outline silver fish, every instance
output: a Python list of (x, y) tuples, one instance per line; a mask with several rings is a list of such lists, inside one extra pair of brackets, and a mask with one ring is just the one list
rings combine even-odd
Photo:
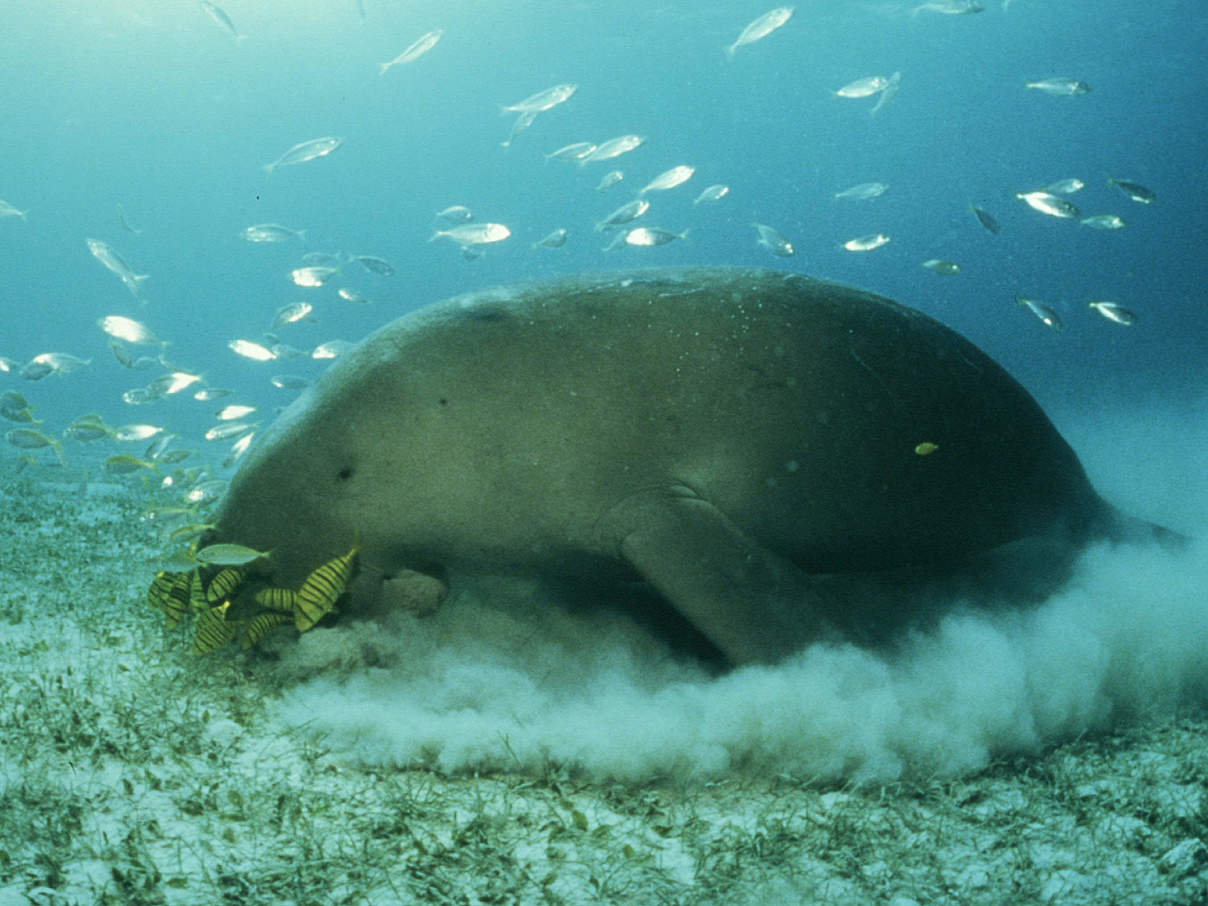
[(664, 191), (677, 187), (690, 179), (696, 171), (694, 167), (686, 165), (678, 165), (659, 174), (638, 192), (639, 196), (652, 191)]
[(759, 237), (757, 243), (768, 249), (771, 253), (780, 257), (789, 257), (795, 254), (794, 246), (777, 230), (770, 226), (756, 222), (752, 225), (756, 228)]
[(569, 160), (576, 161), (594, 152), (597, 146), (593, 143), (584, 141), (568, 144), (544, 155), (546, 160)]
[(688, 230), (677, 233), (657, 227), (639, 227), (628, 231), (625, 235), (626, 244), (639, 247), (654, 247), (664, 245), (677, 240), (683, 240), (687, 238)]
[(1130, 326), (1136, 323), (1137, 317), (1134, 312), (1117, 303), (1108, 301), (1092, 301), (1087, 304), (1104, 317), (1111, 321), (1124, 326)]
[(361, 264), (365, 269), (373, 273), (383, 276), (392, 276), (395, 272), (394, 267), (387, 261), (378, 257), (366, 255), (352, 256), (352, 260), (354, 260)]
[(19, 217), (25, 221), (28, 210), (23, 211), (18, 209), (14, 206), (6, 201), (0, 199), (0, 218), (5, 217)]
[(1067, 219), (1078, 218), (1080, 214), (1078, 208), (1066, 200), (1046, 191), (1035, 191), (1023, 193), (1016, 193), (1016, 198), (1023, 201), (1035, 210), (1050, 216)]
[(1075, 178), (1067, 178), (1055, 182), (1045, 187), (1045, 191), (1056, 194), (1072, 194), (1079, 191), (1086, 186), (1082, 180)]
[(1113, 214), (1102, 214), (1089, 216), (1081, 219), (1080, 224), (1096, 229), (1103, 230), (1114, 230), (1123, 228), (1126, 225), (1124, 220), (1120, 216)]
[(390, 61), (386, 63), (379, 64), (381, 76), (394, 66), (410, 63), (431, 50), (437, 43), (443, 35), (443, 29), (437, 28), (426, 33), (416, 40), (401, 53)]
[(532, 248), (558, 248), (564, 245), (568, 236), (568, 231), (564, 228), (558, 228), (549, 233), (536, 242), (532, 243)]
[(444, 238), (464, 246), (473, 246), (493, 243), (505, 240), (511, 235), (510, 229), (503, 224), (495, 223), (470, 223), (444, 230), (438, 230), (430, 237), (429, 241)]
[(1079, 96), (1087, 94), (1091, 89), (1087, 83), (1081, 80), (1065, 78), (1051, 78), (1024, 83), (1027, 89), (1034, 90), (1053, 96)]
[(889, 187), (886, 183), (875, 182), (868, 182), (855, 185), (835, 193), (833, 197), (840, 200), (868, 200), (876, 198), (885, 193)]
[(135, 274), (131, 268), (113, 248), (103, 241), (89, 238), (85, 240), (90, 253), (104, 266), (118, 277), (132, 294), (142, 302), (140, 284), (150, 276)]
[(889, 86), (889, 78), (877, 75), (861, 78), (853, 81), (836, 90), (834, 94), (839, 97), (856, 99), (868, 97), (883, 91)]
[(627, 134), (606, 141), (598, 145), (594, 151), (579, 160), (580, 166), (597, 161), (612, 159), (640, 147), (645, 141), (644, 137), (633, 134)]
[(277, 308), (271, 327), (273, 329), (289, 324), (295, 323), (308, 317), (314, 307), (308, 302), (298, 302)]
[(875, 115), (895, 97), (900, 87), (901, 79), (901, 72), (894, 72), (889, 78), (886, 86), (881, 92), (876, 104), (870, 110), (870, 116)]
[(438, 219), (450, 224), (463, 223), (472, 220), (474, 216), (471, 209), (463, 205), (451, 205), (437, 212), (434, 216)]
[(294, 230), (275, 223), (250, 225), (240, 232), (240, 238), (253, 243), (274, 243), (305, 238), (305, 230)]
[(309, 266), (296, 269), (290, 272), (290, 278), (296, 285), (304, 287), (316, 287), (325, 284), (338, 272), (338, 268), (327, 266)]
[(970, 205), (970, 209), (983, 227), (989, 232), (996, 235), (1001, 232), (1001, 227), (994, 217), (984, 210), (974, 205)]
[(538, 113), (535, 111), (524, 111), (519, 114), (514, 122), (507, 138), (499, 144), (503, 147), (508, 148), (514, 140), (519, 134), (527, 129), (534, 123)]
[(843, 243), (843, 247), (849, 251), (865, 251), (874, 250), (883, 246), (891, 241), (888, 235), (881, 233), (869, 234), (854, 238)]
[(1140, 184), (1129, 180), (1110, 178), (1107, 181), (1109, 185), (1115, 186), (1125, 193), (1130, 199), (1139, 203), (1148, 204), (1153, 203), (1156, 199), (1156, 193)]
[(576, 92), (578, 85), (573, 83), (563, 83), (535, 93), (519, 102), (501, 107), (501, 114), (514, 113), (538, 113), (547, 111), (568, 100)]
[(145, 325), (138, 321), (127, 317), (116, 315), (101, 317), (97, 322), (103, 331), (113, 337), (130, 343), (163, 346), (163, 342), (152, 333)]
[(265, 173), (271, 175), (279, 166), (293, 165), (306, 162), (329, 155), (342, 144), (342, 139), (328, 136), (301, 142), (291, 147), (275, 161), (262, 167)]
[(714, 184), (705, 188), (696, 198), (693, 203), (695, 205), (703, 203), (713, 203), (719, 201), (728, 194), (730, 190), (728, 186), (723, 184)]
[(643, 215), (650, 208), (650, 203), (644, 199), (636, 199), (616, 209), (595, 225), (595, 231), (600, 232), (610, 230), (630, 222)]
[(774, 8), (761, 15), (744, 27), (736, 40), (724, 50), (727, 57), (732, 60), (736, 51), (739, 47), (753, 43), (766, 37), (787, 23), (793, 14), (794, 6)]
[(238, 40), (243, 40), (246, 36), (240, 33), (229, 16), (222, 8), (207, 0), (200, 0), (199, 5), (211, 18), (217, 24)]
[(922, 267), (940, 275), (955, 275), (959, 273), (960, 269), (959, 265), (951, 261), (940, 259), (929, 259), (921, 263)]
[(610, 170), (604, 174), (596, 187), (596, 192), (603, 192), (622, 181), (624, 173), (620, 170)]
[(1018, 304), (1025, 306), (1046, 326), (1058, 332), (1063, 330), (1064, 326), (1060, 318), (1052, 308), (1041, 301), (1025, 298), (1017, 295), (1016, 300)]

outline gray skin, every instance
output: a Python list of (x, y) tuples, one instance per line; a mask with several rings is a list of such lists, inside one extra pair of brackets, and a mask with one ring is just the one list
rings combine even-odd
[(336, 361), (257, 441), (234, 477), (209, 538), (272, 550), (260, 573), (270, 584), (295, 588), (314, 567), (359, 543), (363, 553), (348, 608), (435, 607), (450, 576), (506, 573), (569, 578), (587, 588), (638, 578), (734, 664), (775, 661), (812, 640), (893, 626), (935, 597), (937, 581), (950, 593), (1016, 594), (1024, 575), (1052, 584), (1087, 538), (1124, 534), (1128, 524), (1093, 491), (1075, 454), (1026, 391), (969, 341), (917, 311), (859, 290), (796, 275), (754, 269), (679, 268), (600, 274), (486, 290), (425, 307), (386, 325)]

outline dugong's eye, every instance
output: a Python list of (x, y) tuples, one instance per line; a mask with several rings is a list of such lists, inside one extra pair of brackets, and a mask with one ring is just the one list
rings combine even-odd
[(337, 474), (337, 479), (341, 481), (345, 481), (351, 478), (353, 471), (351, 467), (343, 467)]

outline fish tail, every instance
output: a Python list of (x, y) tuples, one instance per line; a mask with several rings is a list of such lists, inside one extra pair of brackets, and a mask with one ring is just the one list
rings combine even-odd
[(276, 163), (271, 163), (262, 166), (261, 168), (263, 172), (267, 175), (271, 176), (276, 168)]
[(434, 241), (442, 237), (445, 233), (439, 230), (433, 233), (433, 235), (426, 241), (430, 242)]
[(734, 58), (736, 50), (736, 45), (731, 45), (724, 48), (723, 51), (727, 59), (732, 61)]
[(391, 68), (391, 63), (380, 63), (379, 66), (379, 75), (382, 76)]

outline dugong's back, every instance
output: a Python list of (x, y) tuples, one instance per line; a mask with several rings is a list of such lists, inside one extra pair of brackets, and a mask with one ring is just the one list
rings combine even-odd
[[(362, 405), (372, 395), (397, 401), (416, 429), (398, 463), (400, 475), (451, 457), (448, 477), (423, 476), (427, 486), (459, 483), (485, 533), (521, 549), (590, 546), (592, 526), (626, 498), (662, 487), (684, 488), (716, 507), (746, 533), (810, 571), (839, 572), (935, 562), (1021, 538), (1067, 530), (1079, 535), (1102, 507), (1076, 457), (1028, 393), (976, 347), (936, 321), (888, 300), (836, 284), (763, 270), (687, 268), (572, 278), (472, 294), (421, 310), (381, 329), (323, 378), (331, 407)], [(458, 532), (452, 515), (445, 534)]]

